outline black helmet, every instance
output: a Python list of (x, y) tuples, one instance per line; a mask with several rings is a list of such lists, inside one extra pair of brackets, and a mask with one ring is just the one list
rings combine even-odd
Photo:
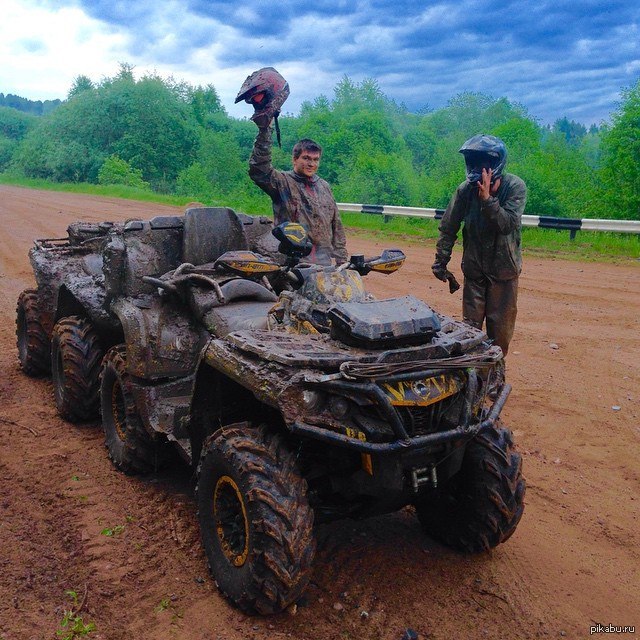
[(501, 177), (506, 163), (507, 155), (506, 147), (503, 141), (495, 136), (483, 134), (479, 134), (474, 136), (466, 141), (458, 151), (464, 155), (466, 165), (467, 179), (470, 183), (474, 184), (482, 179), (482, 169), (492, 169), (492, 183)]
[(282, 75), (272, 67), (266, 67), (256, 71), (246, 78), (235, 100), (235, 104), (242, 100), (253, 105), (257, 113), (268, 113), (272, 116), (276, 115), (289, 95), (289, 85)]

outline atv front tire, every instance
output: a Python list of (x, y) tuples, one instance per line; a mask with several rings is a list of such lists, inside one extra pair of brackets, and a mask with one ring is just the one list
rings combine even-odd
[(18, 354), (20, 365), (26, 375), (33, 377), (49, 374), (51, 365), (51, 346), (49, 337), (43, 325), (39, 307), (37, 291), (30, 289), (22, 291), (18, 299), (16, 311), (16, 330)]
[(130, 379), (126, 369), (126, 346), (121, 344), (113, 347), (108, 351), (104, 358), (100, 375), (100, 399), (102, 423), (105, 434), (105, 443), (110, 457), (115, 467), (128, 474), (145, 473), (155, 470), (162, 464), (163, 460), (161, 445), (153, 440), (145, 429), (137, 410), (130, 386)]
[(514, 532), (522, 516), (524, 508), (525, 481), (522, 475), (522, 462), (520, 454), (514, 451), (511, 432), (501, 426), (483, 431), (467, 445), (461, 470), (433, 495), (424, 498), (415, 504), (420, 523), (427, 534), (449, 546), (466, 552), (484, 552), (507, 540)]
[(264, 427), (252, 428), (246, 423), (222, 428), (205, 442), (198, 467), (197, 502), (202, 539), (211, 571), (218, 587), (226, 597), (248, 614), (274, 614), (282, 611), (301, 596), (309, 581), (315, 546), (313, 534), (313, 514), (306, 496), (306, 482), (300, 477), (293, 454), (284, 444), (279, 436), (271, 434)]
[(93, 419), (98, 416), (99, 402), (99, 377), (101, 362), (104, 353), (97, 333), (89, 320), (78, 316), (70, 316), (60, 320), (54, 327), (51, 342), (51, 368), (55, 400), (58, 411), (63, 418), (72, 422), (79, 422)]

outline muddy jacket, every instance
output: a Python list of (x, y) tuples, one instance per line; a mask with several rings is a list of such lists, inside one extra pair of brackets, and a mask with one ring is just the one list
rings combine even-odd
[(449, 204), (439, 226), (440, 234), (436, 247), (436, 261), (446, 266), (451, 257), (451, 252), (461, 225), (464, 221), (462, 270), (466, 278), (475, 279), (486, 277), (495, 280), (509, 280), (518, 276), (522, 268), (521, 249), (521, 218), (526, 202), (526, 185), (520, 178), (512, 174), (503, 174), (498, 193), (482, 203), (478, 196), (478, 187), (466, 181), (458, 187)]
[(288, 220), (301, 223), (306, 229), (315, 248), (309, 260), (316, 262), (323, 262), (321, 255), (334, 257), (338, 263), (346, 262), (348, 258), (345, 233), (339, 215), (338, 209), (329, 184), (316, 175), (309, 179), (292, 171), (281, 172), (273, 168), (271, 157), (271, 129), (261, 128), (255, 141), (250, 161), (249, 175), (253, 181), (271, 197), (273, 203), (274, 221), (276, 225)]

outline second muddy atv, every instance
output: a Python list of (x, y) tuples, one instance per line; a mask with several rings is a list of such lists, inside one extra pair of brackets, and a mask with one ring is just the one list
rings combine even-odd
[(216, 584), (229, 599), (247, 613), (278, 613), (300, 597), (310, 578), (315, 549), (313, 523), (346, 517), (359, 518), (413, 506), (425, 532), (449, 546), (471, 552), (486, 551), (511, 537), (522, 515), (525, 483), (510, 432), (498, 420), (511, 388), (501, 379), (502, 352), (481, 331), (437, 313), (413, 295), (378, 301), (364, 290), (363, 277), (371, 271), (392, 273), (405, 261), (401, 250), (388, 250), (375, 257), (353, 256), (347, 266), (327, 267), (304, 263), (310, 247), (303, 228), (291, 222), (275, 229), (268, 220), (243, 215), (224, 208), (194, 208), (180, 215), (116, 223), (70, 225), (66, 238), (37, 240), (30, 256), (38, 287), (21, 293), (17, 309), (17, 341), (20, 364), (27, 375), (52, 374), (56, 404), (61, 415), (71, 421), (91, 420), (101, 414), (108, 452), (115, 466), (126, 473), (149, 472), (162, 465), (170, 444), (197, 470), (197, 502), (203, 544)]

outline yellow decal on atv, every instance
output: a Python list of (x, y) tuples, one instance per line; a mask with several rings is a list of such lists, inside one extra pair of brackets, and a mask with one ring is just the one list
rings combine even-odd
[(334, 301), (345, 302), (352, 301), (354, 298), (359, 299), (364, 291), (364, 287), (361, 277), (355, 272), (347, 270), (340, 272), (333, 271), (329, 272), (318, 272), (316, 279), (318, 291)]
[(320, 333), (308, 320), (298, 321), (297, 331), (294, 333), (303, 334), (310, 334), (315, 335)]
[(392, 273), (396, 271), (404, 264), (405, 258), (402, 259), (386, 262), (379, 264), (372, 264), (370, 268), (374, 271), (384, 273)]
[(226, 263), (230, 269), (250, 274), (275, 272), (279, 270), (278, 265), (271, 263), (255, 261), (246, 262), (242, 261), (231, 260)]
[(453, 376), (444, 374), (420, 380), (403, 381), (394, 383), (383, 383), (381, 386), (386, 395), (390, 398), (392, 406), (427, 406), (453, 395), (462, 389), (463, 385), (461, 380)]
[(244, 273), (274, 273), (280, 269), (277, 264), (270, 262), (247, 259), (241, 256), (234, 260), (225, 260), (224, 264), (227, 268)]
[[(369, 475), (373, 476), (373, 468), (371, 454), (361, 453), (361, 462), (363, 470)], [(356, 438), (361, 441), (366, 442), (366, 435), (362, 432), (356, 429), (346, 427), (346, 435), (352, 438)]]
[(216, 262), (216, 266), (221, 266), (229, 270), (249, 275), (256, 274), (272, 273), (277, 271), (281, 268), (277, 264), (251, 251), (230, 251), (222, 255)]
[(302, 225), (295, 223), (289, 223), (285, 228), (285, 236), (294, 243), (298, 243), (303, 241), (306, 235), (306, 231)]

